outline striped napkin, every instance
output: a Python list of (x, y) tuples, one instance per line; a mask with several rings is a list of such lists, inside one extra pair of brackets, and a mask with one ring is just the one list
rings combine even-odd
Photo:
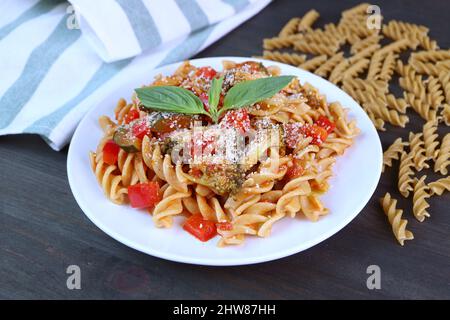
[(68, 143), (78, 123), (84, 114), (109, 92), (137, 70), (149, 69), (189, 58), (208, 46), (264, 8), (271, 0), (72, 0), (68, 2), (59, 0), (1, 0), (0, 5), (0, 86), (0, 135), (28, 133), (40, 134), (54, 150), (59, 150)]

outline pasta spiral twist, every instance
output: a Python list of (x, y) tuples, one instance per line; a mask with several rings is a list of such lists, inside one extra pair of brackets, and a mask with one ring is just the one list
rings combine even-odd
[(306, 58), (306, 55), (301, 55), (293, 53), (284, 53), (277, 51), (267, 51), (267, 50), (263, 52), (263, 58), (266, 59), (290, 64), (298, 66), (299, 65), (305, 62)]
[(161, 201), (150, 211), (152, 214), (154, 223), (158, 227), (164, 228), (168, 228), (172, 226), (173, 222), (173, 216), (181, 214), (183, 212), (183, 208), (182, 199), (187, 198), (191, 195), (190, 191), (184, 192), (180, 192), (178, 191), (170, 185), (168, 183), (162, 188), (163, 192), (163, 196)]
[(412, 178), (413, 172), (410, 168), (414, 166), (413, 159), (413, 154), (404, 152), (401, 154), (400, 161), (398, 181), (398, 188), (403, 197), (408, 198), (410, 191), (413, 191), (413, 186), (412, 188), (413, 180)]
[(434, 170), (435, 172), (439, 172), (443, 175), (447, 175), (448, 171), (447, 167), (450, 163), (450, 133), (447, 133), (442, 140), (441, 145), (439, 152), (435, 161)]
[(382, 207), (384, 212), (387, 216), (390, 224), (391, 224), (394, 235), (399, 243), (403, 246), (405, 240), (412, 240), (414, 237), (412, 232), (406, 229), (407, 224), (407, 220), (402, 219), (403, 210), (397, 208), (397, 200), (392, 198), (390, 194), (386, 193), (384, 197), (380, 199), (380, 203)]
[(327, 60), (327, 56), (325, 55), (321, 55), (316, 57), (315, 57), (305, 61), (305, 62), (299, 65), (299, 68), (309, 71), (313, 71), (315, 70), (323, 63)]
[(419, 179), (415, 181), (413, 197), (413, 212), (415, 217), (418, 221), (423, 222), (426, 217), (430, 217), (430, 215), (426, 210), (429, 206), (426, 200), (431, 195), (428, 193), (429, 187), (425, 184), (426, 174)]
[(117, 167), (113, 165), (109, 165), (103, 162), (102, 158), (97, 156), (94, 152), (90, 152), (89, 155), (91, 167), (96, 177), (98, 182), (102, 188), (106, 197), (116, 204), (122, 204), (126, 203), (128, 191), (126, 187), (123, 186), (121, 176), (116, 174)]
[(301, 19), (297, 17), (296, 17), (289, 20), (282, 29), (279, 34), (279, 37), (284, 37), (290, 35), (291, 35), (297, 32), (298, 24), (300, 23)]
[(423, 125), (423, 134), (425, 150), (426, 157), (429, 159), (435, 159), (437, 156), (438, 152), (437, 148), (439, 144), (437, 140), (438, 136), (437, 132), (437, 121), (429, 121)]
[(397, 138), (388, 148), (383, 154), (383, 163), (382, 172), (384, 172), (385, 168), (385, 166), (391, 167), (392, 165), (392, 160), (397, 160), (399, 159), (399, 155), (403, 153), (404, 149), (404, 147), (408, 145), (408, 143), (404, 142), (403, 142), (401, 138)]
[(450, 176), (447, 176), (447, 177), (439, 179), (435, 181), (429, 183), (428, 186), (430, 188), (431, 194), (439, 195), (439, 196), (443, 194), (444, 191), (450, 191)]
[(324, 63), (318, 68), (316, 69), (314, 73), (322, 77), (327, 77), (328, 75), (339, 63), (343, 61), (344, 57), (344, 56), (343, 52), (339, 52), (334, 55)]
[(410, 132), (409, 135), (409, 140), (410, 154), (412, 155), (413, 159), (414, 166), (417, 171), (420, 171), (425, 168), (429, 168), (429, 165), (426, 163), (427, 159), (426, 154), (425, 156), (424, 142), (422, 138), (423, 134), (421, 133), (414, 133)]

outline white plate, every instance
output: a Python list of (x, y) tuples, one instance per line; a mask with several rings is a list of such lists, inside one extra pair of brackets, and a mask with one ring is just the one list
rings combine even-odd
[(298, 76), (301, 82), (309, 82), (325, 94), (329, 102), (338, 101), (344, 106), (350, 109), (349, 117), (356, 119), (361, 132), (354, 144), (336, 162), (330, 190), (322, 198), (331, 213), (315, 223), (302, 219), (285, 218), (273, 225), (272, 234), (267, 238), (247, 237), (243, 245), (220, 248), (216, 246), (218, 238), (202, 243), (181, 228), (182, 217), (175, 219), (173, 227), (169, 229), (160, 229), (155, 227), (151, 218), (147, 213), (124, 206), (115, 205), (106, 199), (91, 170), (88, 157), (88, 152), (95, 149), (102, 135), (97, 120), (100, 115), (113, 115), (113, 110), (119, 98), (123, 97), (129, 99), (134, 89), (152, 81), (154, 75), (161, 73), (165, 75), (171, 75), (180, 63), (174, 64), (151, 71), (143, 69), (135, 74), (131, 81), (124, 80), (124, 84), (106, 96), (103, 102), (93, 108), (81, 121), (74, 135), (69, 149), (67, 167), (70, 186), (78, 204), (91, 221), (110, 236), (130, 247), (154, 256), (178, 262), (206, 265), (242, 265), (268, 261), (288, 256), (309, 248), (330, 237), (344, 227), (363, 209), (375, 190), (381, 173), (382, 159), (382, 149), (378, 135), (372, 123), (360, 106), (347, 94), (329, 82), (317, 76), (289, 65), (259, 59), (236, 57), (217, 57), (192, 60), (192, 64), (199, 66), (209, 65), (218, 70), (222, 69), (221, 60), (232, 60), (238, 62), (249, 60), (261, 61), (266, 65), (276, 65), (281, 68), (282, 74)]

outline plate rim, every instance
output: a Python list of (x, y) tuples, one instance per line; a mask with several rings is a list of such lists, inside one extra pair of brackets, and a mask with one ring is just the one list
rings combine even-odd
[[(376, 147), (380, 156), (377, 169), (378, 175), (370, 187), (363, 200), (361, 200), (354, 214), (347, 216), (334, 226), (313, 239), (272, 253), (262, 255), (258, 257), (246, 258), (226, 258), (226, 260), (220, 260), (191, 257), (157, 250), (150, 247), (143, 247), (134, 243), (103, 224), (95, 216), (90, 209), (86, 207), (75, 191), (73, 174), (74, 175), (72, 163), (75, 160), (73, 143), (80, 131), (81, 123), (90, 117), (95, 111), (98, 106), (103, 104), (108, 97), (120, 84), (118, 84), (110, 89), (100, 98), (96, 100), (95, 105), (80, 120), (70, 141), (67, 157), (67, 163), (66, 167), (69, 184), (72, 193), (78, 205), (84, 213), (93, 224), (112, 238), (121, 243), (129, 247), (146, 254), (163, 259), (176, 262), (196, 265), (215, 266), (234, 266), (255, 264), (277, 260), (306, 250), (324, 241), (340, 231), (359, 215), (372, 197), (379, 183), (381, 175), (383, 149), (379, 135), (372, 122), (363, 110), (364, 115), (370, 123), (370, 130), (374, 132), (376, 137)], [(293, 68), (293, 66), (279, 62), (258, 58), (235, 56), (220, 56), (216, 57), (209, 57), (194, 59), (188, 59), (188, 61), (200, 64), (206, 60), (251, 60), (265, 63), (271, 65), (282, 65)], [(298, 68), (303, 72), (306, 72), (311, 77), (318, 81), (324, 81), (352, 100), (355, 104), (361, 108), (358, 102), (357, 102), (343, 90), (331, 82), (312, 73), (306, 70)], [(137, 74), (144, 72), (149, 72), (157, 74), (159, 70), (174, 68), (184, 62), (182, 61), (158, 67), (152, 70), (144, 71), (140, 68)], [(129, 80), (126, 83), (133, 81)]]

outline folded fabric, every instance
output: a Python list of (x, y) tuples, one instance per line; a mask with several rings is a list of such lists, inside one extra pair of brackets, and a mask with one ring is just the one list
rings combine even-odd
[[(137, 70), (147, 70), (191, 57), (257, 13), (268, 4), (269, 0), (71, 0), (72, 8), (68, 2), (55, 0), (5, 0), (0, 3), (0, 67), (2, 73), (0, 80), (0, 135), (26, 133), (40, 134), (56, 151), (66, 145), (83, 115), (101, 99)], [(75, 20), (73, 8), (77, 11), (80, 30), (72, 27)]]

